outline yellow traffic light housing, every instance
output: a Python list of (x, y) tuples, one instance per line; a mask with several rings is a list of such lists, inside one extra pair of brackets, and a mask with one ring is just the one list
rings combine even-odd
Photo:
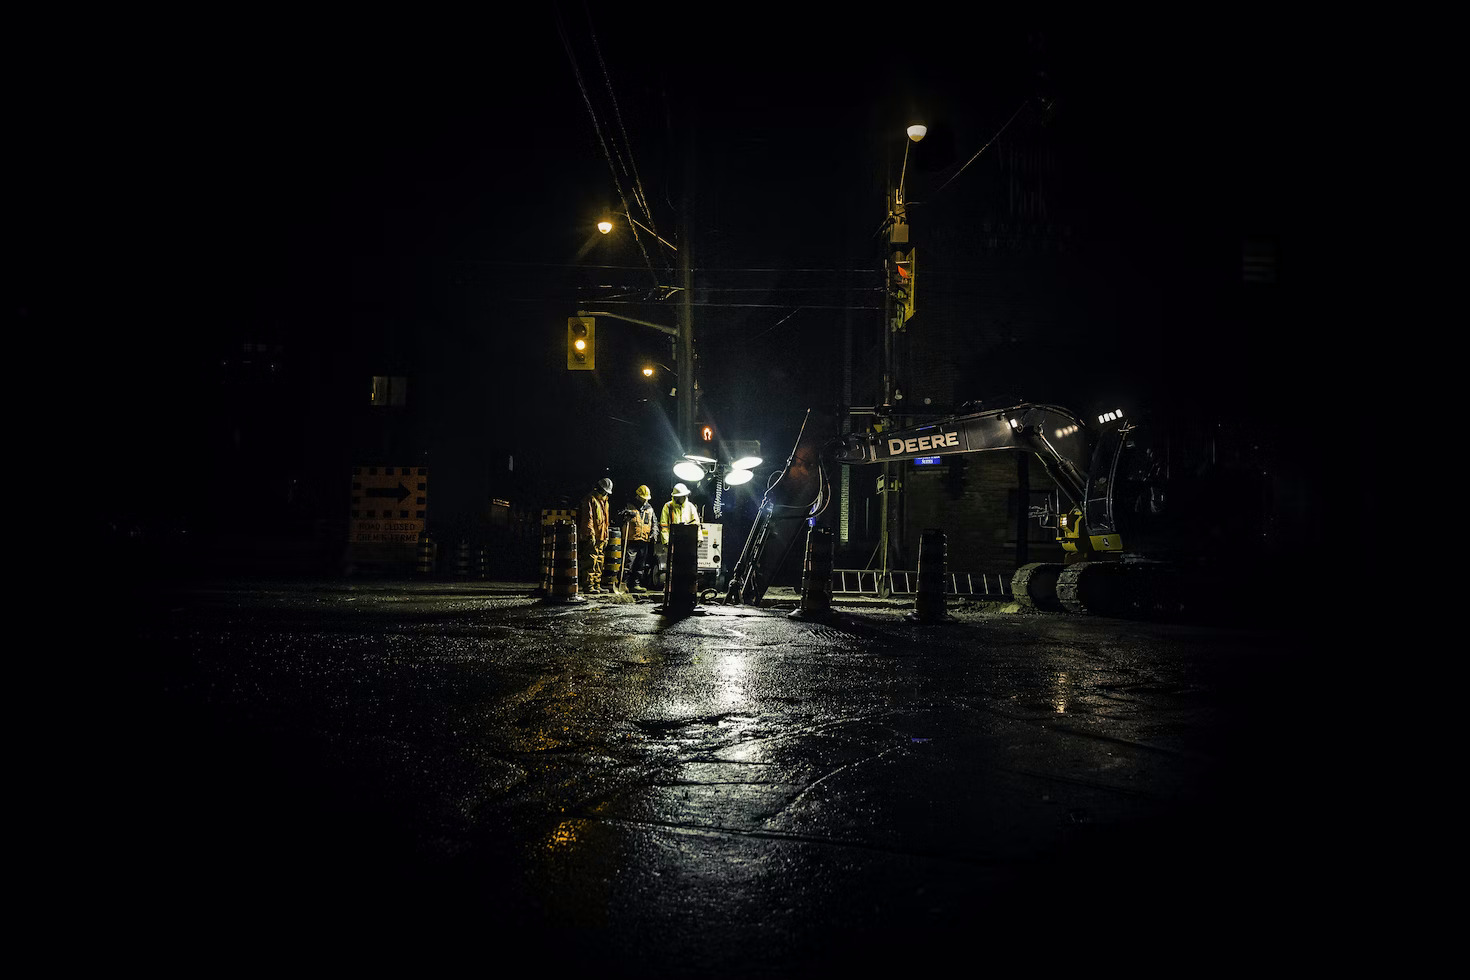
[(595, 317), (569, 317), (567, 321), (567, 370), (595, 370)]
[(896, 275), (896, 283), (897, 301), (902, 314), (903, 323), (911, 319), (915, 311), (916, 259), (915, 249), (911, 248), (906, 250), (899, 250), (894, 252), (894, 267)]

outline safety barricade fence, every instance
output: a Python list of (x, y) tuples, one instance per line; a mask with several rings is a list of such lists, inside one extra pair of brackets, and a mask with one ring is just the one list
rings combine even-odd
[[(995, 573), (952, 573), (944, 576), (944, 593), (948, 595), (999, 599), (1011, 596), (1010, 575)], [(832, 593), (843, 595), (879, 595), (880, 571), (872, 569), (834, 569)], [(894, 595), (916, 595), (918, 588), (918, 572), (906, 570), (894, 570), (889, 573), (889, 594)]]

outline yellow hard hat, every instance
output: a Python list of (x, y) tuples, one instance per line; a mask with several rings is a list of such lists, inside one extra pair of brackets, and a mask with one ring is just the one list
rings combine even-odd
[(648, 499), (651, 495), (649, 488), (645, 485), (641, 485), (635, 490), (635, 495), (640, 499)]

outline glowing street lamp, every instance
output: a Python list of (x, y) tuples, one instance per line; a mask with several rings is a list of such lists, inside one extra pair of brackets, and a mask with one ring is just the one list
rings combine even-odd
[(905, 151), (898, 188), (897, 200), (901, 203), (903, 199), (903, 192), (907, 160), (910, 144), (920, 142), (928, 132), (925, 125), (916, 123), (907, 127), (906, 132), (910, 142), (905, 144)]
[[(682, 283), (678, 290), (682, 293), (679, 327), (673, 328), (636, 319), (618, 314), (604, 313), (600, 315), (653, 327), (673, 337), (674, 358), (679, 366), (677, 373), (678, 382), (676, 390), (684, 389), (677, 402), (679, 438), (686, 447), (692, 443), (692, 426), (694, 414), (697, 409), (698, 387), (694, 374), (694, 352), (691, 257), (689, 247), (682, 251), (626, 212), (619, 214), (635, 229), (641, 229), (671, 251), (679, 254)], [(608, 235), (615, 226), (610, 217), (599, 221), (597, 227), (602, 234)], [(644, 368), (645, 377), (652, 377), (651, 369)], [(687, 247), (689, 239), (686, 226), (684, 237)]]
[[(632, 225), (650, 235), (671, 250), (677, 252), (678, 248), (665, 240), (649, 227), (643, 224), (629, 214), (619, 212), (619, 216), (624, 218)], [(597, 223), (598, 230), (605, 235), (610, 233), (614, 226), (611, 220), (605, 218)]]

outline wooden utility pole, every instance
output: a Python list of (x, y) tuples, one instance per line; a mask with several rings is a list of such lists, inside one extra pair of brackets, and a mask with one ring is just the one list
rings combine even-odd
[(692, 302), (692, 269), (691, 214), (694, 203), (693, 185), (695, 172), (696, 134), (693, 100), (686, 100), (687, 124), (685, 139), (685, 172), (682, 184), (681, 233), (679, 252), (681, 259), (681, 287), (682, 299), (680, 310), (677, 363), (679, 394), (677, 401), (678, 411), (678, 434), (682, 442), (681, 453), (693, 452), (697, 393)]
[[(885, 429), (894, 427), (894, 378), (893, 373), (894, 347), (897, 336), (904, 328), (907, 317), (905, 305), (900, 298), (905, 288), (898, 260), (910, 252), (906, 209), (900, 188), (889, 191), (888, 208), (887, 243), (885, 253), (885, 317), (883, 327), (883, 358), (882, 401), (878, 411), (880, 423)], [(901, 549), (901, 537), (894, 526), (901, 492), (902, 466), (885, 460), (882, 465), (879, 596), (887, 599), (890, 593), (890, 576), (894, 565), (893, 553)]]

